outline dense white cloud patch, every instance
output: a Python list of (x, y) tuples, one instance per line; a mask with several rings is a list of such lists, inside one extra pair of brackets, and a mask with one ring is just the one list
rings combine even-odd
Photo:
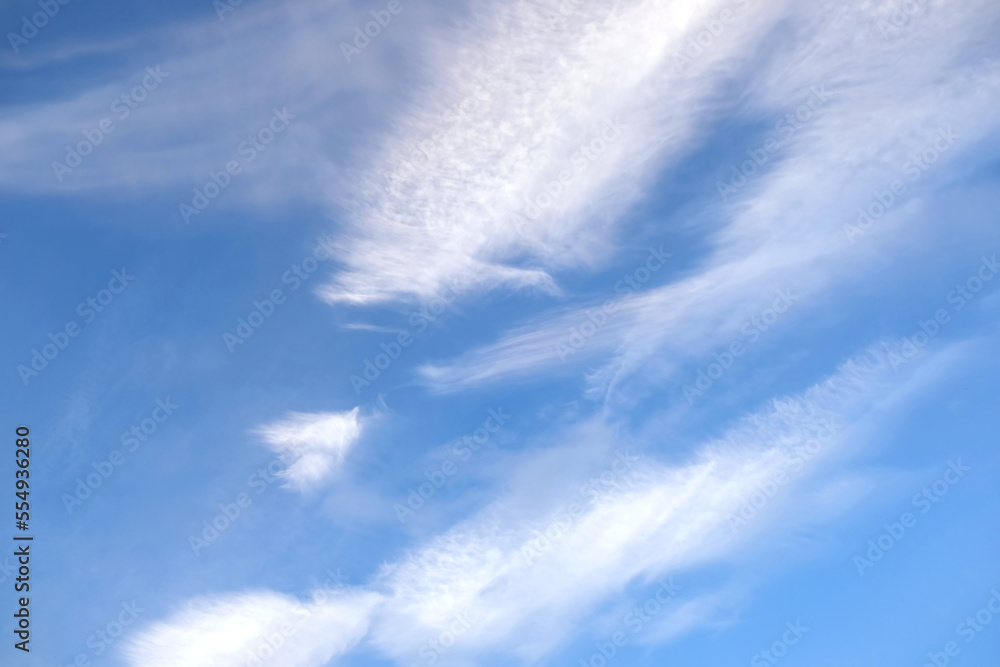
[[(673, 59), (691, 32), (729, 3), (662, 2), (633, 0), (606, 3), (520, 2), (491, 3), (464, 37), (434, 56), (436, 76), (410, 107), (404, 109), (378, 150), (361, 161), (357, 176), (333, 191), (350, 214), (352, 237), (344, 241), (342, 256), (347, 268), (324, 293), (330, 300), (364, 303), (403, 298), (427, 299), (447, 289), (467, 291), (504, 284), (556, 291), (551, 269), (590, 265), (607, 259), (616, 217), (637, 196), (659, 150), (666, 145), (679, 151), (691, 136), (691, 124), (712, 87), (693, 86)], [(717, 61), (742, 41), (758, 21), (750, 15), (698, 65)]]

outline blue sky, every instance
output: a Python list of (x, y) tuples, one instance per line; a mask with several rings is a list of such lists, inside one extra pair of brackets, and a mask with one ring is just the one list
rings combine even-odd
[[(32, 428), (32, 652), (14, 650), (9, 616), (2, 665), (228, 666), (619, 665), (994, 665), (1000, 652), (1000, 568), (997, 551), (1000, 300), (1000, 161), (1000, 10), (991, 2), (576, 1), (181, 3), (159, 6), (15, 1), (0, 9), (7, 44), (0, 51), (0, 269), (3, 429)], [(15, 604), (11, 557), (0, 558), (5, 609)]]

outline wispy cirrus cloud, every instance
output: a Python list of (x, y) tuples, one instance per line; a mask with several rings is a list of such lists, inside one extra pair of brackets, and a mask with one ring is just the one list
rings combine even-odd
[(290, 461), (289, 466), (279, 474), (292, 487), (298, 490), (309, 489), (328, 479), (343, 461), (351, 447), (357, 442), (363, 430), (364, 422), (359, 417), (359, 407), (346, 412), (304, 413), (291, 413), (283, 420), (259, 427), (255, 431), (283, 460)]
[[(705, 126), (721, 110), (715, 92), (737, 79), (748, 83), (736, 113), (756, 120), (786, 113), (817, 85), (830, 97), (759, 175), (728, 202), (704, 204), (702, 218), (689, 222), (708, 244), (706, 257), (673, 283), (628, 296), (577, 358), (602, 361), (591, 382), (608, 387), (647, 372), (662, 381), (689, 355), (705, 354), (780, 287), (807, 298), (834, 291), (853, 272), (873, 266), (886, 241), (851, 248), (842, 228), (873, 187), (898, 176), (900, 165), (942, 127), (955, 125), (967, 147), (997, 131), (993, 109), (1000, 79), (996, 61), (967, 59), (967, 45), (928, 22), (888, 41), (875, 33), (882, 5), (849, 6), (830, 12), (778, 3), (747, 14), (692, 62), (676, 67), (692, 33), (734, 4), (636, 1), (583, 7), (553, 25), (558, 2), (488, 4), (473, 38), (456, 40), (430, 59), (450, 60), (397, 119), (376, 150), (363, 153), (341, 185), (305, 180), (305, 188), (324, 190), (350, 220), (339, 242), (343, 270), (321, 292), (332, 303), (368, 304), (429, 297), (456, 282), (473, 291), (509, 285), (559, 293), (555, 274), (569, 267), (593, 268), (612, 258), (627, 208), (648, 194), (656, 170), (711, 142)], [(514, 483), (470, 518), (396, 556), (363, 587), (333, 603), (302, 604), (291, 597), (265, 591), (201, 599), (147, 630), (126, 652), (133, 664), (241, 664), (258, 640), (300, 615), (305, 620), (280, 660), (294, 667), (316, 667), (364, 642), (365, 646), (401, 664), (443, 655), (470, 660), (500, 654), (532, 662), (554, 653), (633, 583), (739, 556), (740, 546), (763, 535), (765, 520), (736, 536), (727, 522), (759, 485), (783, 470), (826, 421), (856, 425), (906, 381), (889, 375), (884, 361), (873, 367), (855, 360), (803, 395), (779, 399), (685, 456), (637, 460), (596, 495), (534, 503), (533, 491)], [(490, 344), (421, 371), (432, 388), (450, 391), (549, 370), (561, 363), (555, 347), (582, 315), (578, 312), (540, 317)], [(291, 461), (283, 476), (291, 487), (304, 491), (330, 479), (364, 431), (357, 407), (349, 412), (294, 413), (257, 431), (270, 448)], [(650, 634), (662, 642), (700, 625), (733, 597), (716, 588), (690, 596)], [(528, 452), (517, 463), (524, 479), (547, 471), (571, 488), (570, 462), (580, 450), (565, 431), (556, 435), (548, 458)], [(822, 489), (833, 482), (819, 470), (820, 456), (770, 509), (795, 501), (836, 510), (852, 502), (851, 494), (811, 494), (803, 489), (806, 478)], [(797, 33), (792, 45), (763, 55), (754, 50), (755, 36), (786, 28)], [(967, 31), (983, 17), (984, 2), (936, 16)], [(116, 166), (99, 163), (79, 187), (106, 187), (124, 177)], [(85, 106), (49, 107), (57, 115), (91, 108), (107, 89), (88, 92)], [(6, 133), (16, 158), (27, 153), (29, 134)], [(913, 60), (908, 78), (881, 63), (905, 57)], [(340, 88), (328, 80), (312, 101), (317, 109)], [(823, 443), (827, 457), (841, 450), (842, 429)], [(605, 436), (611, 429), (596, 419), (575, 424)], [(884, 224), (896, 228), (912, 211), (895, 209)], [(971, 149), (957, 146), (939, 164), (967, 157)], [(141, 175), (144, 187), (176, 178), (169, 176)], [(265, 69), (275, 82), (292, 62)], [(865, 41), (864, 59), (849, 44), (860, 34)], [(311, 64), (298, 83), (322, 77)], [(934, 230), (915, 227), (914, 236), (931, 239)], [(594, 450), (614, 450), (613, 436)], [(259, 19), (241, 29), (264, 30)], [(349, 173), (339, 164), (326, 173)]]
[[(872, 351), (844, 364), (832, 376), (799, 395), (775, 399), (759, 411), (744, 415), (720, 437), (698, 445), (684, 460), (667, 463), (646, 456), (626, 470), (608, 468), (614, 484), (594, 484), (595, 493), (574, 494), (560, 502), (526, 501), (538, 486), (512, 484), (510, 491), (485, 510), (407, 555), (404, 561), (386, 566), (378, 581), (387, 598), (368, 640), (400, 662), (434, 650), (435, 641), (455, 619), (468, 619), (470, 627), (448, 653), (474, 660), (475, 656), (505, 653), (529, 662), (550, 654), (576, 633), (603, 604), (616, 600), (629, 583), (691, 571), (715, 561), (737, 558), (747, 543), (768, 538), (773, 521), (762, 520), (736, 534), (730, 522), (750, 496), (779, 472), (797, 471), (770, 509), (773, 518), (784, 514), (790, 506), (818, 505), (815, 518), (849, 508), (855, 497), (846, 492), (837, 499), (810, 500), (807, 479), (819, 489), (829, 481), (820, 471), (833, 460), (849, 460), (858, 450), (848, 446), (850, 430), (909, 381), (894, 376), (883, 354)], [(735, 600), (730, 592), (718, 588), (687, 598), (675, 613), (660, 619), (652, 633), (664, 640), (711, 620), (718, 605)], [(572, 467), (565, 461), (530, 455), (522, 462), (529, 479), (549, 478)], [(814, 443), (820, 453), (799, 465), (805, 443)], [(580, 457), (579, 446), (565, 449), (564, 457)], [(586, 430), (601, 432), (596, 423)]]
[[(72, 85), (54, 80), (43, 97), (4, 106), (0, 113), (0, 179), (4, 187), (24, 192), (78, 196), (104, 193), (175, 194), (178, 202), (191, 202), (193, 187), (202, 187), (213, 172), (224, 172), (227, 161), (239, 158), (245, 168), (237, 181), (254, 186), (230, 190), (224, 199), (233, 207), (300, 200), (322, 201), (328, 158), (345, 139), (341, 131), (355, 113), (338, 101), (352, 92), (376, 95), (388, 48), (370, 49), (365, 58), (346, 65), (338, 43), (349, 38), (359, 16), (344, 5), (295, 0), (277, 6), (246, 2), (220, 22), (210, 2), (202, 19), (190, 17), (113, 40), (93, 40), (47, 48), (41, 42), (17, 57), (0, 59), (1, 66), (48, 78), (62, 66), (73, 67), (76, 60), (93, 53), (120, 53), (120, 64)], [(297, 117), (287, 135), (271, 143), (252, 160), (238, 153), (241, 143), (267, 123), (273, 109), (286, 108)], [(53, 162), (66, 163), (68, 151), (96, 132), (104, 119), (115, 127), (84, 155), (83, 163), (68, 174), (54, 169)], [(141, 83), (147, 66), (159, 67), (166, 77), (160, 86), (140, 102), (113, 103)], [(388, 47), (409, 33), (400, 29), (381, 36), (381, 46)], [(423, 21), (420, 9), (410, 9), (404, 18), (414, 26)], [(163, 211), (168, 215), (178, 210), (176, 205)]]
[[(360, 158), (355, 175), (331, 191), (348, 213), (350, 228), (341, 250), (345, 268), (322, 293), (331, 301), (365, 304), (402, 299), (426, 299), (457, 282), (474, 291), (502, 285), (557, 292), (551, 272), (569, 267), (592, 266), (607, 259), (621, 212), (637, 198), (662, 153), (684, 151), (716, 81), (706, 84), (675, 67), (673, 57), (684, 49), (688, 38), (730, 2), (660, 2), (633, 0), (603, 3), (521, 2), (484, 4), (464, 37), (431, 55), (437, 74), (398, 119), (379, 147)], [(697, 62), (694, 69), (722, 67), (727, 56), (760, 27), (763, 13), (748, 13), (724, 40)]]
[[(931, 2), (926, 18), (888, 40), (877, 30), (885, 5), (843, 6), (832, 12), (813, 6), (760, 8), (775, 21), (782, 15), (795, 29), (797, 39), (737, 74), (748, 82), (737, 112), (753, 119), (781, 119), (790, 113), (797, 128), (781, 150), (757, 165), (748, 151), (759, 148), (755, 139), (733, 158), (734, 170), (749, 162), (752, 178), (723, 204), (712, 186), (696, 204), (708, 251), (690, 269), (669, 284), (619, 298), (608, 288), (606, 296), (619, 301), (616, 309), (570, 360), (599, 366), (589, 377), (603, 391), (637, 372), (667, 377), (681, 364), (728, 342), (743, 322), (766, 306), (779, 288), (799, 294), (799, 307), (789, 321), (801, 320), (815, 302), (846, 296), (845, 287), (863, 271), (876, 271), (885, 254), (901, 249), (899, 234), (906, 227), (907, 249), (934, 246), (942, 233), (937, 220), (922, 217), (920, 204), (944, 184), (949, 165), (981, 166), (990, 157), (978, 147), (998, 135), (1000, 124), (990, 110), (1000, 98), (1000, 60), (965, 57), (980, 45), (966, 38), (999, 21), (981, 2), (947, 9)], [(556, 349), (599, 301), (570, 310), (555, 309), (506, 332), (495, 342), (465, 351), (452, 359), (424, 365), (419, 372), (429, 388), (445, 392), (566, 369), (565, 357)], [(906, 188), (878, 225), (886, 234), (866, 234), (860, 240), (845, 232), (875, 195), (898, 179)], [(689, 85), (709, 91), (737, 73), (731, 68), (715, 68), (702, 58), (685, 69)], [(818, 91), (823, 103), (796, 119), (794, 115)], [(913, 162), (937, 142), (932, 163)], [(909, 66), (904, 77), (891, 64), (905, 59)], [(687, 220), (671, 222), (679, 226), (695, 224)], [(725, 169), (720, 182), (731, 177)]]
[[(621, 453), (592, 489), (538, 502), (538, 484), (526, 483), (551, 466), (570, 470), (565, 457), (579, 459), (579, 447), (556, 447), (554, 457), (541, 452), (527, 452), (520, 464), (527, 476), (515, 474), (510, 489), (481, 511), (383, 566), (367, 584), (330, 608), (316, 606), (315, 621), (290, 644), (298, 653), (283, 654), (282, 663), (294, 667), (314, 667), (317, 654), (330, 656), (358, 642), (401, 664), (501, 654), (529, 662), (543, 658), (567, 643), (604, 604), (617, 604), (629, 584), (688, 572), (720, 560), (738, 559), (748, 543), (771, 538), (773, 522), (762, 518), (737, 535), (729, 522), (751, 495), (780, 472), (797, 471), (767, 508), (777, 518), (813, 506), (811, 521), (820, 521), (849, 507), (866, 487), (836, 481), (838, 493), (822, 494), (831, 461), (850, 461), (860, 450), (849, 435), (881, 406), (910, 390), (910, 375), (894, 373), (884, 354), (871, 349), (804, 393), (777, 399), (758, 411), (743, 416), (723, 434), (692, 449), (689, 456), (670, 462)], [(300, 609), (295, 601), (269, 592), (218, 599), (206, 609), (196, 605), (144, 631), (127, 652), (134, 664), (168, 664), (189, 654), (179, 636), (193, 637), (192, 646), (215, 645), (214, 663), (193, 662), (189, 664), (233, 665), (258, 634)], [(650, 636), (664, 642), (711, 620), (739, 597), (724, 587), (681, 596), (677, 608), (651, 625)], [(806, 447), (818, 452), (802, 465), (795, 465)], [(577, 482), (562, 480), (559, 485), (572, 490), (585, 476)], [(157, 651), (162, 662), (142, 662)]]

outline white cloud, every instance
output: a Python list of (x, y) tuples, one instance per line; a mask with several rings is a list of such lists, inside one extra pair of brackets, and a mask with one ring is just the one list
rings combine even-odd
[[(967, 37), (998, 23), (998, 15), (983, 1), (957, 6), (927, 3), (927, 14), (887, 40), (875, 26), (888, 5), (872, 3), (839, 7), (830, 15), (826, 5), (760, 7), (772, 22), (784, 17), (798, 32), (754, 71), (737, 71), (749, 88), (735, 112), (752, 119), (772, 122), (796, 110), (821, 86), (827, 99), (750, 180), (723, 204), (712, 181), (705, 183), (706, 198), (697, 202), (700, 219), (673, 223), (703, 226), (708, 253), (687, 273), (670, 284), (619, 299), (619, 309), (569, 360), (603, 366), (590, 377), (602, 390), (647, 372), (662, 382), (679, 364), (709, 353), (737, 335), (741, 323), (768, 305), (776, 289), (793, 289), (802, 299), (787, 320), (800, 320), (813, 305), (854, 293), (843, 288), (865, 271), (877, 271), (886, 256), (935, 245), (941, 232), (940, 220), (921, 215), (921, 202), (931, 197), (957, 163), (969, 169), (984, 163), (980, 143), (1000, 130), (994, 109), (1000, 99), (1000, 65), (996, 60), (969, 56), (979, 45)], [(496, 342), (421, 369), (422, 376), (434, 390), (448, 391), (566, 368), (556, 346), (567, 343), (571, 328), (588, 320), (584, 311), (615, 295), (610, 284), (600, 300), (568, 312), (563, 307), (507, 332)], [(850, 243), (843, 227), (858, 218), (857, 208), (871, 204), (874, 190), (885, 190), (895, 178), (904, 181), (907, 191), (870, 232)], [(959, 137), (916, 182), (902, 169), (910, 158), (931, 146), (942, 128), (953, 128)], [(687, 85), (708, 90), (733, 76), (734, 70), (708, 64), (715, 51), (694, 62)], [(690, 99), (682, 98), (676, 113), (697, 113)], [(746, 149), (760, 149), (764, 138), (749, 140)], [(982, 230), (955, 229), (955, 233), (976, 234)], [(663, 150), (674, 154), (679, 147), (668, 143)], [(750, 158), (741, 151), (733, 164)]]
[[(49, 53), (40, 42), (17, 63), (42, 70), (38, 76), (49, 76), (42, 65), (66, 65), (90, 53), (123, 51), (120, 61), (134, 64), (65, 89), (54, 80), (45, 99), (0, 107), (0, 184), (18, 192), (76, 195), (113, 192), (117, 198), (152, 194), (168, 197), (162, 215), (177, 215), (179, 202), (191, 203), (193, 187), (201, 187), (230, 160), (239, 159), (243, 168), (212, 207), (323, 199), (327, 155), (344, 149), (344, 127), (361, 125), (341, 100), (348, 95), (375, 96), (388, 48), (369, 48), (365, 57), (347, 65), (337, 44), (350, 36), (358, 17), (339, 3), (319, 3), (308, 0), (293, 0), (279, 5), (246, 2), (220, 22), (209, 2), (203, 18), (172, 22), (117, 41), (53, 46)], [(287, 129), (251, 161), (237, 149), (248, 136), (267, 126), (274, 108), (285, 108), (296, 116)], [(66, 161), (67, 145), (75, 146), (106, 117), (115, 127), (72, 172), (58, 179), (51, 163)], [(112, 102), (142, 83), (146, 67), (159, 65), (167, 77), (125, 116)], [(410, 33), (392, 29), (380, 37), (379, 46), (386, 47)], [(418, 27), (421, 11), (408, 9), (405, 18)]]
[(164, 621), (156, 623), (142, 630), (138, 638), (126, 645), (122, 652), (135, 667), (250, 667), (261, 664), (278, 664), (293, 667), (323, 667), (331, 658), (349, 651), (366, 632), (370, 615), (378, 600), (378, 595), (361, 592), (348, 592), (305, 604), (289, 596), (263, 591), (196, 599)]
[[(804, 45), (755, 55), (756, 85), (739, 111), (759, 120), (781, 111), (812, 85), (826, 84), (834, 99), (789, 145), (782, 161), (717, 210), (724, 223), (710, 232), (710, 255), (695, 272), (673, 284), (632, 297), (588, 345), (587, 354), (617, 354), (596, 377), (608, 385), (650, 366), (662, 378), (684, 355), (705, 353), (779, 286), (814, 297), (874, 262), (887, 243), (871, 238), (870, 250), (845, 247), (841, 227), (870, 191), (897, 176), (900, 163), (942, 125), (958, 121), (965, 142), (995, 131), (996, 63), (964, 62), (958, 76), (950, 68), (965, 52), (958, 38), (988, 10), (985, 1), (949, 9), (948, 19), (964, 27), (951, 33), (918, 23), (897, 39), (879, 41), (874, 24), (885, 4), (814, 8), (763, 7), (682, 73), (672, 72), (673, 56), (686, 47), (687, 31), (728, 5), (635, 1), (575, 13), (563, 29), (551, 29), (543, 9), (558, 3), (499, 2), (481, 34), (446, 54), (456, 62), (399, 119), (378, 153), (362, 161), (362, 173), (331, 193), (350, 215), (353, 231), (340, 242), (346, 268), (324, 292), (329, 300), (362, 303), (431, 295), (456, 282), (474, 290), (504, 284), (557, 291), (551, 272), (570, 265), (595, 265), (608, 257), (617, 215), (641, 194), (655, 160), (675, 159), (691, 147), (712, 92), (740, 70), (750, 37), (786, 18)], [(671, 461), (645, 459), (614, 475), (602, 493), (533, 503), (535, 490), (517, 482), (534, 476), (545, 454), (526, 453), (522, 473), (489, 507), (384, 566), (370, 583), (355, 625), (345, 624), (343, 607), (328, 610), (333, 639), (319, 631), (303, 637), (283, 664), (308, 667), (351, 646), (370, 624), (366, 641), (380, 653), (399, 662), (423, 662), (429, 651), (458, 659), (501, 653), (536, 661), (564, 644), (600, 605), (619, 599), (630, 583), (741, 557), (741, 546), (765, 536), (773, 524), (762, 518), (736, 536), (726, 522), (762, 483), (787, 468), (825, 420), (854, 426), (904, 388), (908, 377), (850, 361), (828, 380), (795, 397), (775, 401), (687, 455), (671, 449)], [(294, 600), (268, 592), (201, 603), (146, 632), (130, 654), (137, 665), (172, 664), (142, 661), (192, 633), (223, 665), (296, 608)], [(517, 330), (496, 344), (424, 372), (438, 388), (452, 389), (548, 368), (557, 362), (554, 346), (581, 317), (575, 312)], [(276, 451), (298, 456), (285, 473), (289, 483), (302, 489), (330, 476), (361, 432), (356, 409), (347, 413), (295, 414), (260, 431)], [(580, 145), (621, 113), (626, 130), (570, 180), (549, 207), (519, 233), (510, 218), (570, 166)], [(820, 465), (854, 453), (846, 429), (839, 428), (769, 510), (795, 505), (810, 480), (823, 507), (848, 505), (851, 493), (830, 493)], [(650, 634), (667, 639), (707, 621), (726, 593), (717, 591), (684, 602)], [(568, 486), (579, 447), (563, 432), (564, 458), (550, 457), (552, 479)], [(910, 79), (883, 64), (905, 55)], [(467, 100), (473, 110), (457, 121), (441, 120)], [(201, 664), (174, 646), (174, 664)], [(485, 80), (491, 89), (477, 100), (474, 82)], [(572, 519), (556, 511), (580, 505)], [(899, 228), (895, 212), (883, 224)], [(837, 489), (858, 488), (839, 479)]]
[[(595, 498), (587, 491), (554, 504), (519, 502), (520, 493), (535, 494), (534, 485), (515, 486), (492, 506), (384, 570), (378, 588), (386, 591), (386, 602), (372, 626), (371, 642), (400, 662), (415, 659), (421, 651), (436, 651), (432, 643), (458, 619), (468, 619), (471, 626), (445, 654), (461, 656), (508, 653), (532, 662), (559, 647), (602, 603), (617, 599), (629, 583), (691, 570), (722, 558), (739, 558), (741, 544), (766, 534), (771, 521), (760, 520), (736, 533), (729, 520), (756, 490), (779, 471), (797, 473), (769, 510), (777, 515), (800, 494), (798, 489), (817, 472), (820, 462), (850, 455), (848, 428), (889, 397), (901, 379), (894, 380), (884, 357), (872, 352), (872, 362), (850, 360), (830, 378), (799, 396), (777, 400), (764, 410), (745, 416), (719, 439), (703, 444), (687, 460), (669, 464), (645, 458), (626, 471), (609, 469), (613, 477)], [(721, 590), (678, 604), (677, 613), (664, 618), (653, 634), (668, 638), (708, 620), (708, 611), (727, 595)], [(819, 442), (819, 451), (802, 468), (793, 463), (808, 441)], [(529, 456), (523, 466), (536, 468), (543, 459)], [(840, 507), (851, 504), (852, 498), (841, 496), (832, 501)], [(575, 518), (569, 512), (572, 502), (583, 507)], [(563, 456), (578, 458), (579, 447), (572, 447)], [(573, 466), (565, 460), (558, 465), (560, 473)]]
[[(590, 471), (579, 472), (580, 443), (561, 443), (562, 438), (576, 438), (581, 424), (553, 437), (555, 449), (525, 452), (506, 489), (490, 506), (382, 567), (366, 587), (331, 602), (312, 604), (313, 620), (288, 643), (280, 663), (295, 667), (311, 667), (350, 647), (364, 634), (364, 645), (401, 664), (426, 663), (433, 656), (459, 662), (491, 654), (535, 662), (557, 650), (584, 628), (603, 605), (622, 603), (627, 587), (669, 575), (682, 582), (684, 574), (715, 562), (745, 558), (750, 544), (759, 545), (801, 522), (824, 523), (850, 507), (870, 487), (837, 470), (866, 450), (867, 442), (857, 436), (880, 409), (912, 393), (912, 384), (927, 382), (919, 370), (935, 366), (938, 356), (927, 352), (908, 367), (919, 372), (895, 373), (883, 353), (869, 351), (800, 395), (777, 399), (761, 410), (745, 415), (721, 435), (667, 462), (644, 456), (634, 461), (622, 455), (610, 463), (616, 443), (604, 443), (605, 460), (601, 462), (590, 452)], [(228, 665), (245, 655), (258, 639), (299, 612), (295, 600), (268, 592), (198, 602), (144, 632), (127, 653), (136, 665)], [(668, 641), (696, 627), (717, 623), (743, 592), (722, 588), (682, 593), (670, 611), (650, 625), (646, 642)], [(735, 533), (730, 518), (780, 470), (791, 478), (755, 519)], [(539, 492), (538, 475), (547, 476), (569, 492), (555, 497)], [(583, 429), (592, 433), (606, 433), (599, 421)], [(579, 488), (590, 476), (593, 491)]]
[(257, 432), (268, 445), (284, 460), (289, 461), (288, 467), (279, 474), (294, 488), (302, 490), (312, 487), (328, 479), (343, 461), (349, 450), (359, 438), (363, 429), (363, 422), (359, 418), (359, 407), (346, 412), (306, 413), (290, 413), (286, 419), (257, 428)]
[[(449, 47), (431, 55), (435, 77), (413, 104), (403, 110), (379, 149), (359, 159), (358, 172), (332, 191), (348, 211), (352, 235), (343, 242), (342, 257), (347, 267), (324, 292), (329, 300), (364, 303), (403, 298), (425, 299), (457, 285), (460, 290), (487, 289), (501, 284), (557, 291), (549, 271), (570, 266), (592, 265), (607, 258), (616, 215), (635, 199), (661, 145), (681, 150), (711, 88), (691, 85), (670, 58), (683, 47), (689, 32), (729, 2), (631, 0), (605, 3), (526, 2), (491, 2)], [(713, 63), (739, 44), (744, 36), (736, 35), (704, 60)], [(553, 18), (571, 5), (573, 9), (553, 28)], [(756, 22), (750, 16), (741, 28), (746, 32)]]

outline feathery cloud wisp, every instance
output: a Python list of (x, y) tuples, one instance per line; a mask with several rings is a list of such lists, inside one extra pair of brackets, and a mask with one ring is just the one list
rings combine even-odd
[(256, 431), (270, 447), (284, 459), (292, 461), (280, 475), (294, 488), (302, 490), (315, 486), (328, 478), (343, 461), (348, 451), (361, 435), (364, 422), (358, 418), (359, 407), (350, 411), (322, 413), (292, 413), (284, 420), (260, 427)]

